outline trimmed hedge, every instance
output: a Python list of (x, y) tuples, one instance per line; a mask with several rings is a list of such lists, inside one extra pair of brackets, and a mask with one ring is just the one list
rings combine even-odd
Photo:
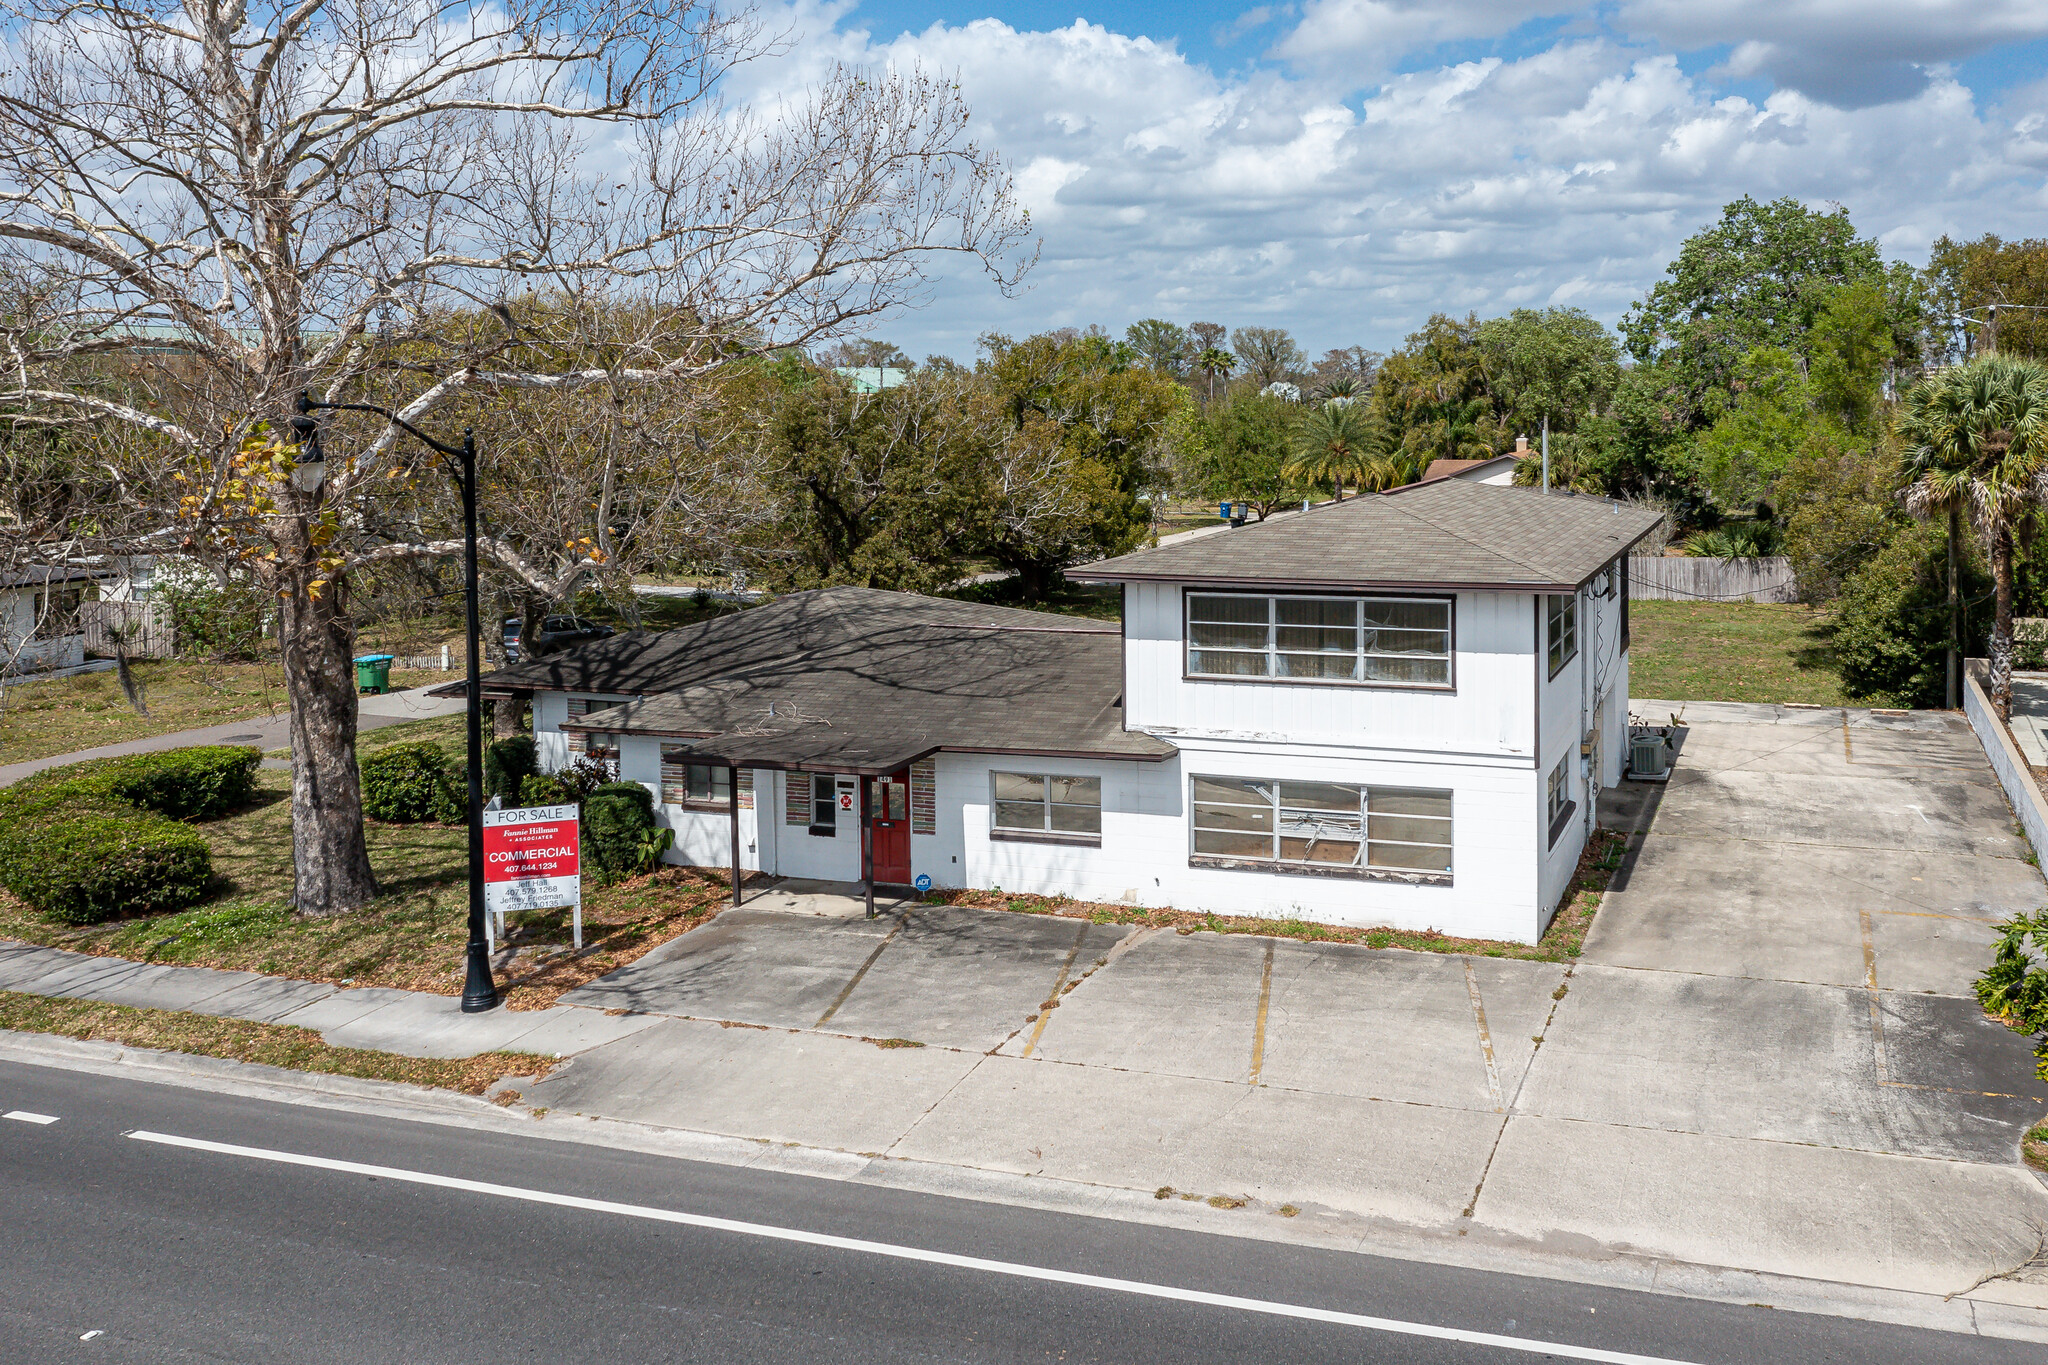
[(261, 751), (248, 746), (203, 746), (51, 768), (0, 792), (0, 885), (41, 913), (72, 924), (90, 924), (117, 916), (177, 910), (201, 898), (212, 878), (210, 850), (204, 838), (181, 821), (219, 816), (251, 799)]
[(601, 879), (607, 882), (652, 869), (673, 841), (673, 831), (660, 828), (655, 819), (652, 794), (645, 785), (634, 782), (608, 782), (594, 789), (582, 805), (582, 833), (586, 860), (594, 865)]
[(387, 822), (406, 823), (434, 820), (446, 823), (462, 821), (466, 808), (466, 777), (461, 769), (451, 773), (448, 758), (437, 743), (424, 741), (394, 744), (363, 760), (360, 771), (363, 813)]

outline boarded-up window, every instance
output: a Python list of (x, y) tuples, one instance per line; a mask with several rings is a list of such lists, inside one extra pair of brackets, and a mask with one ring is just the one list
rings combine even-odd
[(741, 810), (753, 810), (755, 805), (754, 774), (752, 769), (741, 769), (738, 774), (738, 804)]
[(910, 769), (911, 825), (913, 834), (932, 835), (936, 833), (935, 761), (928, 759), (913, 764)]
[[(588, 713), (592, 707), (592, 699), (585, 697), (569, 697), (567, 703), (569, 719), (577, 719)], [(586, 750), (586, 735), (580, 731), (572, 730), (567, 732), (569, 753), (582, 755)]]
[(789, 825), (809, 825), (811, 813), (811, 780), (809, 774), (787, 773), (785, 777), (785, 823)]

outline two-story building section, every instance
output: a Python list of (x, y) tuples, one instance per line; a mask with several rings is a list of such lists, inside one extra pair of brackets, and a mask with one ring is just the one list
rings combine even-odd
[(1533, 942), (1554, 913), (1590, 831), (1597, 790), (1618, 781), (1626, 758), (1628, 657), (1627, 554), (1659, 517), (1617, 502), (1447, 479), (1201, 535), (1070, 571), (1075, 580), (1122, 585), (1123, 625), (851, 587), (803, 593), (674, 632), (617, 636), (486, 676), (485, 695), (533, 700), (536, 737), (548, 767), (594, 758), (654, 791), (678, 861), (816, 879), (981, 888)]

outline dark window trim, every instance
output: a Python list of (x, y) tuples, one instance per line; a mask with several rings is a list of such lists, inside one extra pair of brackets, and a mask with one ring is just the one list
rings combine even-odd
[(991, 827), (989, 837), (992, 841), (1049, 844), (1079, 847), (1102, 847), (1102, 835), (1059, 831), (1031, 831), (1002, 827)]
[(1553, 848), (1564, 830), (1571, 826), (1577, 807), (1577, 802), (1569, 799), (1549, 825), (1548, 846)]
[[(1193, 584), (1181, 584), (1182, 627), (1182, 680), (1189, 682), (1244, 685), (1318, 686), (1379, 691), (1407, 691), (1451, 695), (1457, 692), (1458, 622), (1458, 598), (1456, 593), (1335, 590), (1281, 588), (1211, 587)], [(1192, 673), (1189, 668), (1192, 647), (1189, 616), (1189, 595), (1292, 597), (1351, 599), (1387, 599), (1413, 601), (1444, 601), (1449, 603), (1449, 624), (1448, 681), (1442, 684), (1378, 682), (1348, 679), (1259, 677)]]
[(1627, 653), (1630, 641), (1630, 583), (1629, 554), (1623, 552), (1615, 561), (1616, 589), (1619, 600), (1620, 625), (1618, 653)]
[(686, 811), (713, 812), (723, 815), (730, 809), (728, 801), (713, 799), (688, 799), (690, 800), (665, 802), (668, 806)]
[(1454, 884), (1454, 873), (1365, 867), (1325, 866), (1264, 860), (1239, 859), (1209, 854), (1189, 853), (1189, 866), (1226, 870), (1261, 872), (1279, 875), (1345, 879), (1447, 887)]
[(1569, 664), (1578, 657), (1580, 648), (1577, 604), (1579, 595), (1576, 590), (1571, 593), (1541, 594), (1538, 598), (1538, 607), (1542, 622), (1543, 656), (1547, 664), (1550, 652), (1548, 599), (1552, 597), (1570, 597), (1574, 603), (1573, 612), (1572, 651), (1549, 668), (1548, 679), (1554, 681)]

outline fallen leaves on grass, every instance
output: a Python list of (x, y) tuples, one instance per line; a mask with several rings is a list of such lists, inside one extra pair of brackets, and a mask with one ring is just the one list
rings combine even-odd
[(506, 1075), (545, 1076), (556, 1063), (539, 1055), (501, 1051), (458, 1059), (418, 1058), (369, 1050), (331, 1047), (313, 1030), (177, 1011), (150, 1009), (0, 991), (0, 1028), (261, 1064), (302, 1071), (428, 1086), (479, 1095)]

